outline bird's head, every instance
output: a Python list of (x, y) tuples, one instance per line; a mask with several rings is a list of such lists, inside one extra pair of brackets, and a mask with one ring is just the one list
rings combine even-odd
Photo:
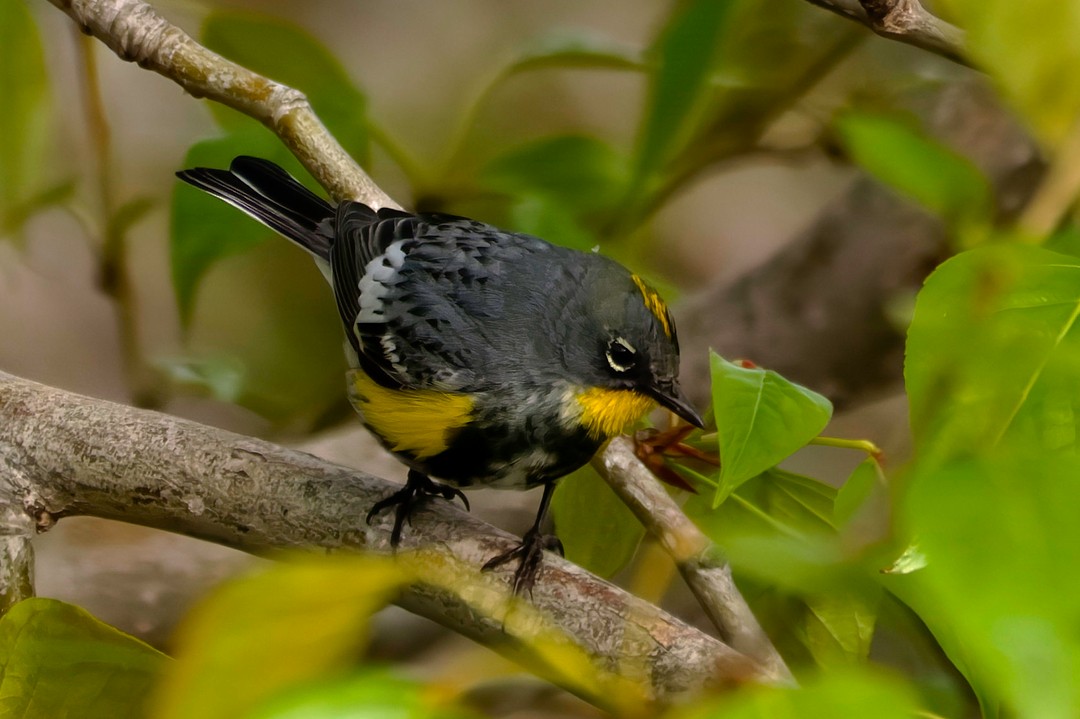
[(656, 402), (697, 427), (703, 427), (703, 420), (687, 399), (678, 384), (679, 350), (676, 329), (670, 313), (657, 292), (615, 262), (598, 257), (597, 268), (582, 289), (585, 296), (576, 339), (566, 344), (574, 353), (566, 358), (586, 389), (577, 398), (583, 409), (583, 421), (595, 436), (611, 436), (642, 416)]

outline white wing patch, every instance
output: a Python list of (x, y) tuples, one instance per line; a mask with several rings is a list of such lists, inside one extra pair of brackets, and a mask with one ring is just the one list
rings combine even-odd
[(400, 240), (389, 245), (384, 253), (372, 259), (365, 267), (365, 273), (358, 282), (359, 298), (359, 312), (355, 321), (359, 323), (378, 323), (385, 319), (383, 300), (405, 259), (405, 253), (402, 248), (405, 240)]

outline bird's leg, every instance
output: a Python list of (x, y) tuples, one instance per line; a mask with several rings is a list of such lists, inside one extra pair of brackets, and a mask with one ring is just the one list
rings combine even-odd
[(410, 469), (405, 486), (388, 497), (375, 503), (365, 519), (369, 525), (375, 516), (387, 508), (396, 507), (394, 524), (391, 535), (391, 546), (396, 548), (400, 541), (402, 528), (415, 506), (427, 497), (435, 496), (451, 501), (455, 498), (460, 498), (466, 509), (470, 509), (468, 499), (460, 489), (434, 482), (421, 472)]
[(531, 592), (539, 572), (545, 549), (554, 551), (563, 556), (563, 547), (557, 536), (542, 533), (541, 526), (546, 515), (555, 486), (554, 481), (545, 484), (540, 505), (533, 525), (523, 536), (521, 544), (515, 548), (490, 560), (482, 567), (482, 571), (489, 571), (514, 560), (518, 560), (519, 564), (514, 576), (513, 592), (516, 596), (524, 591)]

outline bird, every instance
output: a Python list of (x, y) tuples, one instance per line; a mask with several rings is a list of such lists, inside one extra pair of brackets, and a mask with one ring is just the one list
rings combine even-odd
[(659, 293), (619, 263), (599, 253), (569, 249), (530, 235), (506, 231), (476, 220), (444, 213), (375, 209), (358, 201), (327, 202), (270, 160), (240, 155), (225, 169), (198, 167), (177, 172), (178, 178), (226, 202), (308, 251), (330, 284), (344, 329), (348, 399), (368, 430), (409, 469), (404, 487), (372, 506), (366, 522), (393, 508), (392, 546), (396, 548), (412, 509), (428, 497), (459, 498), (468, 510), (464, 488), (544, 489), (534, 523), (515, 548), (490, 560), (482, 568), (488, 571), (517, 560), (512, 594), (533, 590), (545, 549), (562, 553), (562, 543), (542, 529), (557, 480), (586, 464), (603, 444), (659, 404), (698, 428), (704, 423), (678, 384), (679, 348), (674, 320)]

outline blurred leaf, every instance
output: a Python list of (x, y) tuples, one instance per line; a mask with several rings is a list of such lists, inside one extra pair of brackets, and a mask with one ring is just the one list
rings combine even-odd
[(717, 507), (740, 484), (775, 465), (803, 446), (822, 431), (831, 417), (831, 403), (819, 394), (788, 381), (775, 372), (758, 368), (747, 368), (729, 362), (715, 353), (711, 353), (712, 392), (722, 466), (712, 506)]
[(476, 715), (461, 708), (446, 705), (440, 698), (441, 692), (434, 692), (416, 681), (400, 677), (387, 669), (369, 668), (343, 678), (307, 686), (276, 698), (248, 716), (252, 719), (347, 719), (359, 717), (374, 719), (465, 719)]
[(670, 719), (865, 719), (910, 719), (918, 715), (915, 693), (911, 687), (876, 670), (851, 668), (846, 670), (829, 672), (805, 681), (800, 688), (749, 687), (710, 701), (700, 702), (680, 709), (670, 715)]
[[(172, 278), (182, 324), (186, 327), (190, 322), (200, 280), (215, 263), (226, 257), (249, 249), (271, 236), (272, 232), (230, 205), (178, 180), (172, 199), (171, 210), (171, 260)], [(246, 131), (198, 142), (189, 149), (184, 160), (184, 169), (199, 166), (227, 168), (235, 156), (245, 154), (268, 158), (289, 168), (299, 168), (297, 164), (273, 135), (260, 126)]]
[(810, 597), (806, 600), (809, 611), (806, 624), (807, 645), (818, 665), (826, 668), (864, 661), (868, 656), (873, 636), (882, 591), (874, 586), (870, 591), (863, 593), (840, 593)]
[[(66, 179), (40, 190), (21, 200), (19, 204), (10, 208), (7, 212), (6, 217), (0, 217), (0, 234), (11, 231), (18, 232), (30, 217), (38, 212), (50, 207), (66, 203), (75, 193), (77, 182), (73, 179)], [(4, 211), (0, 210), (0, 216)]]
[(568, 559), (603, 577), (611, 577), (631, 560), (646, 530), (591, 466), (586, 466), (561, 480), (552, 499), (552, 510), (558, 535), (563, 544)]
[(249, 712), (273, 697), (331, 671), (339, 671), (353, 665), (365, 641), (370, 616), (385, 605), (408, 577), (391, 559), (340, 555), (282, 563), (225, 585), (195, 609), (177, 631), (175, 666), (165, 677), (156, 696), (154, 717), (211, 719), (247, 716)]
[(504, 78), (516, 73), (540, 69), (557, 68), (627, 70), (643, 70), (645, 65), (637, 48), (619, 44), (609, 38), (590, 33), (563, 30), (540, 38), (537, 42), (526, 46), (521, 52), (501, 73)]
[(562, 246), (583, 251), (589, 251), (597, 248), (599, 240), (597, 236), (584, 227), (578, 219), (562, 205), (548, 196), (532, 194), (521, 196), (511, 205), (507, 226), (517, 231), (533, 235)]
[(0, 233), (16, 228), (16, 211), (23, 219), (29, 214), (26, 204), (27, 198), (39, 193), (35, 189), (40, 178), (41, 168), (48, 166), (44, 153), (48, 146), (50, 101), (48, 80), (40, 37), (27, 3), (22, 0), (0, 0), (0, 95), (3, 99), (3, 111), (0, 116)]
[[(324, 45), (305, 30), (279, 18), (253, 13), (233, 11), (213, 11), (204, 21), (201, 38), (206, 46), (233, 61), (273, 80), (304, 92), (315, 111), (330, 131), (355, 160), (363, 166), (369, 163), (368, 119), (365, 96), (352, 82), (344, 67)], [(241, 126), (241, 114), (223, 111), (217, 103), (211, 103), (210, 108), (224, 128), (234, 131), (254, 122), (247, 117)]]
[(923, 464), (912, 474), (903, 514), (929, 560), (925, 570), (896, 579), (922, 582), (925, 620), (983, 697), (995, 697), (1011, 708), (1009, 715), (1050, 719), (1080, 716), (1080, 687), (1075, 680), (1080, 674), (1080, 601), (1080, 525), (1074, 516), (1080, 503), (1080, 457), (1059, 455), (998, 453), (936, 467)]
[(1077, 414), (1080, 409), (1080, 333), (1076, 326), (1080, 311), (1080, 259), (1032, 247), (1010, 244), (983, 248), (958, 255), (941, 265), (927, 281), (919, 296), (908, 337), (905, 371), (913, 431), (922, 455), (950, 456), (992, 447), (1004, 439), (1015, 444), (1048, 450), (1076, 450), (1080, 443)]
[(833, 519), (838, 526), (843, 525), (850, 521), (863, 506), (873, 493), (875, 488), (878, 484), (881, 470), (876, 460), (871, 457), (860, 463), (837, 492), (833, 510)]
[(154, 363), (175, 384), (197, 389), (220, 401), (234, 403), (239, 400), (245, 388), (246, 380), (246, 368), (238, 358), (231, 356), (219, 356), (204, 358), (180, 357), (159, 359)]
[(790, 93), (805, 91), (808, 87), (792, 87), (799, 80), (814, 82), (816, 77), (806, 78), (806, 72), (820, 65), (821, 52), (831, 52), (838, 42), (850, 36), (863, 37), (865, 32), (844, 23), (835, 23), (835, 18), (809, 5), (801, 3), (777, 3), (772, 0), (724, 0), (732, 6), (729, 26), (738, 30), (725, 36), (717, 57), (716, 81), (724, 93), (722, 103), (749, 108), (756, 114), (785, 96), (790, 104)]
[(710, 79), (734, 3), (715, 0), (691, 0), (678, 4), (670, 20), (650, 49), (651, 76), (647, 104), (640, 131), (634, 171), (634, 185), (638, 188), (646, 186), (677, 150), (689, 137), (710, 93)]
[(0, 620), (0, 715), (25, 719), (107, 719), (139, 715), (151, 685), (167, 666), (167, 657), (144, 643), (101, 622), (82, 609), (56, 600), (33, 598), (17, 603)]
[(878, 179), (919, 203), (953, 225), (955, 229), (972, 232), (977, 225), (989, 223), (992, 207), (992, 189), (989, 181), (972, 162), (942, 145), (903, 119), (889, 115), (848, 112), (838, 118), (837, 127), (841, 138), (855, 160)]
[(137, 196), (121, 204), (113, 213), (109, 221), (112, 226), (111, 232), (121, 235), (125, 234), (154, 208), (156, 199), (148, 196)]
[(483, 172), (484, 184), (497, 191), (512, 195), (541, 195), (553, 204), (578, 214), (611, 207), (621, 196), (627, 171), (625, 158), (620, 155), (607, 143), (598, 139), (579, 135), (561, 135), (542, 139), (514, 149), (495, 159)]
[(1080, 113), (1080, 75), (1075, 70), (1080, 64), (1080, 3), (1049, 0), (1028, 0), (1022, 3), (1011, 0), (942, 0), (936, 4), (967, 30), (966, 47), (980, 69), (988, 73), (1013, 105), (1047, 144), (1058, 145), (1069, 132), (1075, 132)]

